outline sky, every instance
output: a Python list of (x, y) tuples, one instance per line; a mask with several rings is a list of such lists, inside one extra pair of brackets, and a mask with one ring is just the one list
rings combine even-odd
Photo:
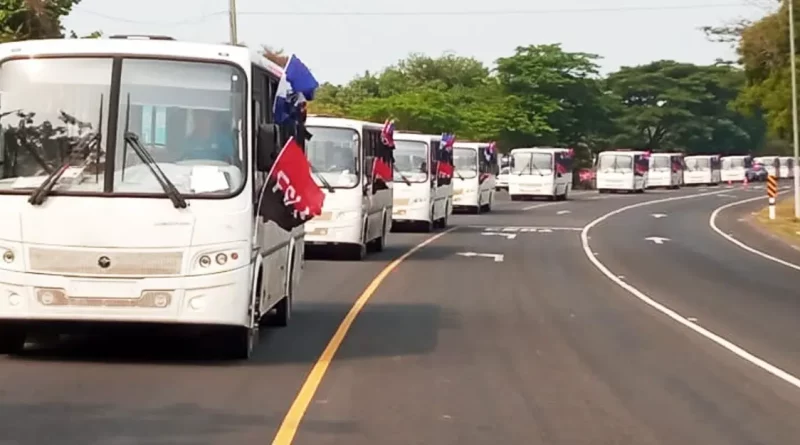
[[(379, 6), (375, 0), (308, 0), (283, 3), (261, 0), (237, 0), (238, 20), (238, 40), (254, 47), (264, 44), (298, 55), (321, 82), (344, 83), (367, 71), (379, 71), (414, 52), (437, 56), (448, 52), (474, 57), (491, 66), (497, 58), (512, 55), (516, 47), (534, 44), (561, 43), (565, 50), (598, 54), (603, 72), (663, 59), (702, 64), (712, 63), (718, 58), (733, 60), (736, 54), (730, 45), (708, 42), (700, 27), (722, 25), (740, 19), (758, 19), (776, 8), (777, 0), (557, 0), (494, 0), (487, 2), (472, 0), (406, 0), (402, 2), (384, 2)], [(83, 0), (64, 21), (66, 28), (83, 35), (99, 29), (106, 34), (149, 34), (168, 35), (180, 40), (220, 43), (229, 41), (228, 0)]]

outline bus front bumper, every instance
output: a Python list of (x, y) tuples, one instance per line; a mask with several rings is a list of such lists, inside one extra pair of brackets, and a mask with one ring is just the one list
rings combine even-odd
[(155, 323), (245, 326), (249, 324), (248, 310), (251, 294), (251, 266), (247, 265), (234, 270), (204, 275), (161, 278), (83, 278), (4, 271), (0, 271), (0, 319), (21, 321)]
[(343, 244), (360, 244), (362, 241), (362, 223), (359, 214), (345, 218), (340, 218), (324, 221), (320, 221), (313, 219), (305, 223), (305, 243), (312, 245)]
[(430, 222), (430, 213), (429, 202), (424, 201), (406, 204), (399, 204), (396, 200), (393, 206), (392, 220), (399, 223), (410, 222)]

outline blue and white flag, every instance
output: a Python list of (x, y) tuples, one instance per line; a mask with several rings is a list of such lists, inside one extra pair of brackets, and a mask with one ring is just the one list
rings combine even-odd
[(300, 105), (307, 101), (313, 100), (316, 89), (319, 87), (319, 83), (299, 58), (292, 54), (285, 66), (277, 90), (273, 110), (276, 124), (283, 124), (296, 122), (299, 116)]

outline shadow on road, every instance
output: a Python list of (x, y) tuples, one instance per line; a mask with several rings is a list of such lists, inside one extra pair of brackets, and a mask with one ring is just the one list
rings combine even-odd
[[(159, 335), (150, 328), (132, 328), (128, 330), (116, 330), (112, 333), (101, 331), (88, 335), (63, 337), (48, 344), (36, 344), (12, 359), (19, 360), (66, 362), (73, 361), (115, 364), (136, 363), (175, 365), (242, 366), (292, 364), (310, 364), (315, 362), (352, 306), (348, 304), (297, 302), (290, 326), (285, 328), (265, 328), (261, 330), (259, 344), (253, 357), (247, 363), (215, 359), (214, 337), (182, 334)], [(431, 304), (399, 304), (378, 303), (367, 305), (359, 315), (337, 356), (337, 360), (361, 359), (373, 357), (419, 355), (429, 354), (436, 348), (439, 330), (443, 328), (439, 306)], [(403, 331), (402, 337), (393, 335)]]
[(103, 443), (160, 445), (209, 443), (209, 437), (235, 433), (252, 428), (262, 428), (267, 422), (276, 423), (281, 419), (268, 419), (262, 416), (233, 414), (229, 411), (203, 408), (193, 404), (180, 404), (148, 410), (137, 410), (121, 409), (118, 405), (69, 402), (61, 403), (21, 404), (17, 403), (0, 404), (0, 443), (24, 445), (38, 445), (46, 443), (71, 444), (99, 444)]

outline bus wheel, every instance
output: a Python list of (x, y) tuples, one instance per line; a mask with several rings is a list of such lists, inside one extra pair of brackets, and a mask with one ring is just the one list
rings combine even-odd
[(232, 360), (246, 360), (250, 359), (254, 350), (258, 337), (258, 324), (256, 322), (253, 327), (240, 327), (230, 328), (225, 331), (222, 337), (222, 342), (220, 346), (222, 347), (222, 355), (226, 358)]
[(24, 348), (27, 337), (26, 332), (22, 328), (14, 326), (7, 326), (3, 327), (0, 327), (0, 354), (16, 354), (21, 352)]
[(381, 233), (380, 237), (374, 240), (372, 246), (375, 252), (379, 252), (383, 251), (385, 247), (387, 230), (386, 229), (386, 216), (384, 216), (382, 226)]

